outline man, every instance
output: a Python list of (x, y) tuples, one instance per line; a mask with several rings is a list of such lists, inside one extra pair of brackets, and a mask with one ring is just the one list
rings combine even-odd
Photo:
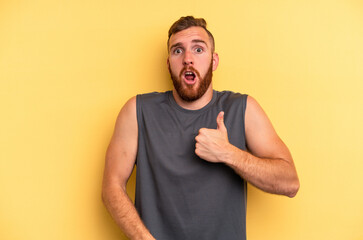
[[(117, 119), (114, 133), (107, 152), (103, 186), (103, 201), (118, 225), (130, 239), (178, 239), (226, 239), (231, 240), (246, 239), (246, 181), (266, 192), (294, 197), (299, 188), (299, 182), (292, 158), (287, 148), (277, 135), (264, 111), (252, 97), (227, 91), (223, 92), (214, 91), (212, 87), (212, 72), (217, 69), (219, 60), (215, 48), (213, 35), (206, 29), (206, 21), (189, 16), (180, 18), (169, 30), (168, 49), (169, 53), (167, 63), (174, 86), (172, 91), (139, 95), (130, 99), (123, 107)], [(126, 192), (126, 184), (136, 162), (137, 166), (135, 208)]]

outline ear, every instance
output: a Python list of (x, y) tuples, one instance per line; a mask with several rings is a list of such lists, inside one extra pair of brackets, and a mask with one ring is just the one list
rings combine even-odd
[(219, 57), (217, 53), (215, 52), (212, 57), (213, 58), (212, 62), (213, 66), (212, 64), (212, 69), (214, 72), (217, 68), (219, 63)]
[(169, 60), (169, 57), (167, 57), (167, 64), (168, 68), (170, 64)]

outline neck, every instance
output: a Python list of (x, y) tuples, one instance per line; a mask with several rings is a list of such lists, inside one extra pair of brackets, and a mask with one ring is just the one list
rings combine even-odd
[(185, 109), (192, 110), (197, 110), (202, 108), (208, 104), (212, 99), (213, 95), (213, 91), (212, 82), (202, 97), (196, 100), (191, 102), (185, 101), (182, 99), (180, 97), (176, 91), (177, 90), (173, 89), (173, 96), (177, 104), (181, 107)]

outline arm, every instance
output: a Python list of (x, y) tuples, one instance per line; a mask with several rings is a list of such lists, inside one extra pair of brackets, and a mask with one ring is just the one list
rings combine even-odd
[(278, 136), (267, 116), (257, 102), (252, 98), (248, 96), (245, 118), (245, 126), (247, 146), (250, 152), (239, 149), (228, 142), (228, 134), (223, 122), (223, 113), (220, 113), (217, 118), (218, 129), (201, 129), (196, 139), (196, 154), (207, 161), (214, 162), (222, 162), (231, 167), (238, 174), (253, 185), (266, 192), (294, 197), (299, 189), (299, 182), (291, 154), (286, 146)]
[(136, 97), (132, 97), (125, 105), (122, 109), (117, 119), (113, 136), (107, 150), (104, 174), (103, 180), (102, 195), (103, 202), (113, 218), (126, 235), (131, 239), (154, 239), (144, 225), (141, 220), (132, 202), (126, 192), (126, 184), (132, 172), (136, 159), (138, 139), (138, 131), (136, 111)]

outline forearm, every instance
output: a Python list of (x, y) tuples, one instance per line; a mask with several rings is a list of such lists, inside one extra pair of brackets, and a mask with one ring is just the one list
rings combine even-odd
[(289, 197), (294, 197), (299, 189), (299, 182), (295, 168), (293, 163), (284, 159), (260, 158), (255, 156), (232, 145), (230, 145), (225, 158), (224, 159), (224, 163), (229, 166), (244, 179), (253, 185), (262, 190), (269, 193), (285, 195)]
[(143, 223), (138, 214), (132, 202), (124, 190), (120, 188), (109, 188), (104, 190), (102, 196), (103, 201), (106, 207), (117, 224), (130, 240), (136, 239), (155, 240), (150, 233)]

